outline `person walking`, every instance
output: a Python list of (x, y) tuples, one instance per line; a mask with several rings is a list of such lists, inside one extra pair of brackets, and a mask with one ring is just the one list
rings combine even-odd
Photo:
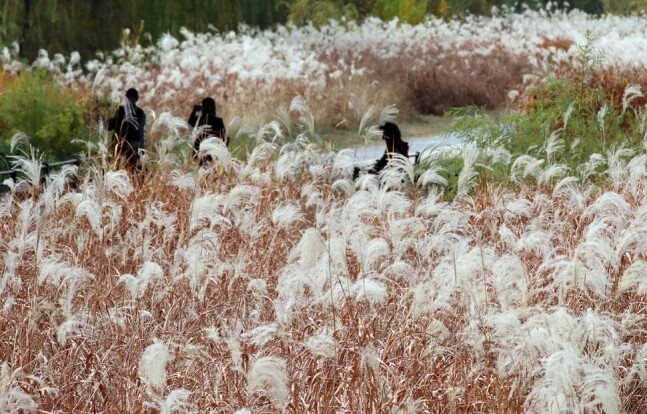
[(200, 165), (211, 161), (211, 157), (207, 155), (201, 158), (199, 156), (199, 151), (201, 142), (208, 137), (218, 137), (228, 146), (229, 142), (223, 120), (216, 115), (216, 103), (214, 99), (210, 97), (206, 97), (202, 101), (201, 105), (194, 105), (193, 109), (188, 120), (188, 124), (194, 128), (202, 128), (194, 142), (194, 158), (199, 158)]
[(139, 151), (145, 148), (145, 134), (146, 116), (143, 110), (136, 105), (139, 95), (136, 89), (131, 88), (126, 91), (125, 97), (116, 112), (115, 116), (108, 121), (108, 130), (114, 131), (113, 140), (115, 158), (118, 163), (132, 171), (140, 170), (139, 163)]

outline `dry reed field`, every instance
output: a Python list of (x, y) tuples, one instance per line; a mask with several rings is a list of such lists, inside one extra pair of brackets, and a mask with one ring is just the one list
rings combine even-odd
[[(224, 146), (214, 139), (206, 146), (220, 167), (197, 170), (162, 162), (146, 175), (130, 177), (122, 170), (104, 171), (100, 163), (85, 172), (78, 190), (64, 188), (67, 170), (52, 175), (42, 193), (16, 190), (0, 202), (2, 273), (0, 409), (4, 412), (320, 412), (642, 412), (646, 407), (647, 354), (645, 308), (646, 154), (623, 150), (605, 155), (596, 174), (610, 179), (605, 189), (578, 183), (571, 176), (543, 186), (518, 186), (518, 190), (479, 187), (472, 162), (493, 160), (491, 153), (467, 144), (462, 150), (466, 163), (459, 178), (459, 197), (452, 202), (441, 201), (442, 183), (429, 173), (415, 185), (408, 181), (412, 166), (405, 160), (379, 177), (363, 176), (353, 183), (351, 153), (316, 153), (306, 141), (278, 145), (280, 129), (259, 130), (258, 145), (245, 163), (230, 158)], [(530, 171), (539, 179), (557, 167), (548, 164)], [(21, 167), (27, 171), (38, 163), (23, 158)]]
[(134, 86), (140, 91), (140, 106), (153, 113), (169, 112), (181, 117), (187, 117), (194, 103), (206, 95), (213, 96), (218, 103), (218, 113), (228, 119), (239, 116), (258, 126), (276, 119), (275, 108), (288, 105), (294, 96), (305, 96), (320, 125), (336, 125), (347, 116), (345, 103), (349, 94), (356, 94), (362, 101), (381, 106), (396, 104), (403, 117), (417, 112), (442, 114), (445, 110), (470, 104), (496, 106), (504, 103), (509, 89), (516, 88), (534, 74), (572, 65), (577, 52), (574, 46), (584, 41), (587, 31), (593, 36), (595, 46), (605, 53), (605, 66), (614, 68), (630, 66), (640, 68), (646, 65), (643, 39), (646, 35), (644, 16), (595, 18), (579, 12), (529, 11), (521, 14), (502, 13), (489, 18), (471, 16), (449, 21), (433, 17), (418, 26), (370, 19), (361, 24), (332, 22), (322, 28), (283, 26), (264, 31), (244, 27), (240, 32), (193, 33), (183, 29), (181, 39), (166, 35), (152, 44), (137, 40), (138, 34), (130, 34), (120, 48), (109, 53), (101, 52), (96, 59), (82, 63), (79, 54), (50, 56), (45, 49), (32, 64), (27, 65), (13, 59), (15, 52), (5, 47), (0, 56), (0, 63), (11, 74), (30, 68), (49, 71), (64, 84), (84, 91), (89, 95), (117, 102), (127, 88)]
[[(462, 161), (453, 198), (449, 197), (442, 164), (431, 161), (417, 179), (411, 160), (396, 156), (382, 174), (353, 177), (354, 155), (350, 150), (332, 151), (318, 143), (314, 119), (338, 119), (347, 108), (348, 89), (331, 87), (331, 77), (345, 83), (347, 74), (323, 70), (321, 79), (302, 69), (322, 56), (307, 39), (323, 39), (308, 28), (253, 34), (188, 35), (184, 44), (167, 37), (147, 51), (139, 46), (121, 49), (124, 55), (87, 76), (58, 70), (71, 86), (84, 84), (96, 94), (104, 88), (119, 94), (129, 83), (142, 82), (143, 103), (162, 97), (150, 124), (151, 143), (144, 173), (131, 175), (111, 165), (106, 131), (91, 150), (100, 157), (84, 167), (68, 166), (50, 174), (45, 185), (39, 186), (41, 160), (31, 153), (12, 158), (22, 177), (0, 201), (0, 413), (29, 413), (643, 413), (647, 408), (647, 119), (643, 117), (641, 146), (613, 146), (571, 170), (556, 160), (570, 149), (557, 132), (541, 143), (541, 158), (468, 144), (458, 147)], [(529, 41), (510, 41), (507, 48), (484, 53), (455, 49), (448, 68), (415, 66), (396, 99), (369, 91), (354, 97), (358, 136), (375, 140), (376, 127), (396, 115), (392, 106), (362, 111), (357, 102), (439, 110), (451, 93), (458, 99), (507, 95), (496, 86), (549, 62), (567, 62), (579, 26), (616, 27), (617, 20), (598, 21), (581, 15), (530, 14), (456, 23), (435, 21), (413, 27), (370, 22), (349, 34), (342, 27), (324, 28), (337, 36), (330, 61), (349, 69), (357, 62), (396, 62), (411, 35), (461, 34), (473, 46), (499, 29), (531, 36)], [(259, 109), (260, 128), (239, 120), (227, 130), (252, 135), (255, 144), (243, 161), (234, 157), (219, 139), (204, 140), (200, 150), (210, 155), (214, 164), (198, 168), (190, 151), (195, 135), (181, 119), (195, 81), (179, 69), (201, 67), (201, 45), (214, 41), (244, 57), (259, 50), (248, 46), (269, 38), (278, 49), (288, 44), (303, 44), (304, 61), (286, 53), (281, 59), (297, 73), (282, 96), (274, 97), (285, 79), (271, 78), (275, 63), (245, 67), (243, 58), (222, 69), (230, 78), (206, 79), (201, 91), (227, 103), (226, 117), (255, 111), (254, 91), (270, 98), (269, 106), (292, 103), (277, 119)], [(502, 79), (490, 87), (471, 86), (451, 77), (438, 99), (410, 94), (449, 76), (457, 65), (473, 70), (478, 61), (477, 81), (488, 77)], [(635, 52), (619, 37), (625, 50), (609, 53), (611, 64), (595, 80), (621, 90), (627, 86), (613, 76), (613, 65), (624, 66), (619, 54)], [(534, 43), (540, 46), (508, 74), (492, 70), (492, 61), (507, 67), (512, 52)], [(352, 87), (372, 85), (371, 76), (393, 78), (400, 66), (377, 66)], [(506, 181), (495, 185), (482, 174), (503, 165), (510, 171)], [(558, 41), (533, 36), (531, 27), (552, 28)], [(632, 85), (620, 100), (642, 102), (642, 91)], [(359, 43), (357, 33), (381, 34), (374, 42)], [(431, 49), (407, 51), (407, 56), (421, 59)], [(170, 62), (146, 66), (151, 54)], [(621, 27), (638, 27), (639, 18), (627, 18)], [(383, 48), (385, 40), (404, 42), (397, 49)], [(350, 57), (360, 43), (374, 49)], [(69, 185), (72, 174), (79, 176), (78, 186)], [(462, 83), (469, 92), (451, 88)], [(38, 65), (52, 64), (44, 56)]]

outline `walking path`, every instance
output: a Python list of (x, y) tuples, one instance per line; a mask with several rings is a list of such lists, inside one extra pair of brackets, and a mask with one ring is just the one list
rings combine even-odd
[[(417, 152), (421, 154), (421, 158), (434, 151), (444, 149), (455, 147), (462, 143), (460, 136), (456, 133), (449, 133), (411, 138), (403, 137), (409, 144), (409, 154), (412, 155)], [(383, 142), (377, 142), (364, 146), (364, 145), (355, 147), (355, 155), (357, 159), (362, 165), (369, 164), (378, 159), (384, 154), (385, 146)]]

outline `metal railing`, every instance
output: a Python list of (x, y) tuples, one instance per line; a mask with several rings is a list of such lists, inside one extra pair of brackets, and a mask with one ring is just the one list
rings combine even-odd
[[(84, 162), (89, 160), (98, 158), (97, 156), (89, 157), (81, 157), (79, 156), (72, 159), (57, 162), (47, 163), (41, 163), (40, 179), (43, 183), (44, 178), (51, 173), (53, 169), (66, 165), (75, 165), (80, 166)], [(8, 176), (15, 182), (17, 181), (21, 171), (17, 169), (8, 169), (10, 170), (0, 171), (0, 194), (7, 192), (11, 189), (2, 183), (4, 177)], [(1, 153), (3, 161), (3, 164), (8, 165), (6, 157)]]

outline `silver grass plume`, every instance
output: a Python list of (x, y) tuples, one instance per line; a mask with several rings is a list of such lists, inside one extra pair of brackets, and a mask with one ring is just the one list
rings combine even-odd
[(38, 378), (30, 376), (24, 374), (21, 368), (11, 371), (8, 363), (4, 361), (0, 367), (0, 412), (5, 413), (37, 412), (38, 406), (30, 394), (26, 393), (23, 388), (33, 379), (38, 381)]
[(607, 164), (608, 168), (605, 172), (610, 179), (612, 185), (617, 189), (622, 188), (625, 182), (627, 174), (626, 167), (626, 163), (625, 159), (634, 155), (634, 150), (621, 145), (617, 150), (608, 152), (607, 157)]
[(622, 405), (619, 396), (619, 391), (616, 376), (589, 362), (571, 346), (567, 346), (563, 350), (553, 353), (544, 360), (541, 377), (532, 387), (526, 399), (525, 406), (526, 410), (533, 412), (556, 413), (567, 411), (582, 412), (597, 412), (611, 414), (620, 414)]
[(39, 188), (40, 182), (43, 156), (38, 154), (35, 148), (30, 146), (30, 152), (29, 156), (24, 156), (10, 155), (6, 157), (12, 159), (12, 167), (26, 177), (26, 180), (20, 180), (22, 181), (26, 181), (32, 189)]
[(350, 289), (350, 294), (359, 302), (366, 301), (372, 304), (384, 304), (388, 296), (388, 292), (384, 284), (372, 278), (362, 278), (355, 282)]
[(355, 192), (354, 183), (348, 178), (340, 178), (334, 182), (331, 186), (331, 190), (333, 190), (336, 194), (340, 194), (347, 198), (351, 197)]
[(636, 293), (639, 295), (647, 294), (647, 276), (647, 261), (641, 260), (637, 260), (624, 270), (617, 287), (616, 296), (618, 296), (636, 287)]
[(469, 143), (462, 149), (463, 167), (459, 174), (457, 183), (456, 198), (461, 199), (467, 197), (470, 192), (475, 188), (478, 174), (474, 168), (477, 160), (480, 154), (480, 150), (475, 143)]
[(403, 183), (410, 184), (415, 182), (414, 166), (410, 159), (399, 153), (391, 153), (388, 161), (387, 168), (384, 168), (380, 173), (380, 180), (384, 186), (391, 188), (401, 188)]
[(409, 282), (413, 280), (417, 275), (418, 271), (415, 269), (409, 263), (399, 260), (392, 263), (385, 267), (380, 276), (380, 278), (387, 280), (399, 280)]
[(47, 178), (47, 184), (44, 189), (43, 193), (45, 210), (47, 213), (51, 212), (57, 202), (62, 195), (70, 177), (74, 176), (78, 170), (78, 166), (74, 165), (64, 165), (55, 173), (51, 173)]
[(187, 249), (182, 254), (184, 262), (186, 266), (186, 273), (182, 275), (189, 278), (189, 285), (193, 293), (198, 295), (202, 287), (201, 283), (209, 270), (221, 263), (217, 253), (220, 243), (218, 234), (211, 230), (207, 229), (201, 229), (190, 240)]
[(230, 190), (225, 206), (225, 210), (230, 211), (234, 213), (243, 209), (244, 206), (249, 205), (255, 205), (259, 199), (260, 195), (260, 190), (258, 187), (249, 185), (239, 184)]
[(260, 326), (255, 328), (250, 331), (244, 333), (240, 335), (241, 340), (258, 348), (261, 348), (273, 339), (279, 335), (280, 327), (278, 323), (271, 323), (266, 325)]
[(642, 92), (640, 84), (629, 84), (625, 89), (623, 93), (622, 104), (622, 113), (624, 114), (631, 103), (634, 99), (639, 98), (644, 96)]
[(58, 343), (63, 346), (66, 344), (68, 338), (71, 334), (78, 333), (76, 334), (82, 333), (84, 329), (92, 327), (91, 318), (86, 312), (81, 312), (73, 315), (68, 315), (67, 319), (57, 327), (56, 334)]
[(166, 135), (170, 135), (176, 138), (178, 138), (183, 135), (184, 132), (188, 132), (190, 128), (186, 121), (181, 118), (175, 116), (169, 112), (162, 112), (153, 123), (151, 129), (151, 133), (156, 133), (160, 132)]
[(248, 393), (260, 393), (266, 396), (277, 410), (283, 410), (289, 401), (290, 397), (288, 384), (289, 380), (286, 363), (284, 359), (274, 356), (266, 356), (260, 358), (253, 363), (247, 375), (247, 389)]
[(369, 141), (382, 135), (382, 132), (377, 125), (369, 125), (369, 123), (373, 122), (376, 115), (377, 115), (378, 109), (377, 107), (372, 105), (368, 109), (361, 117), (358, 132), (358, 137), (364, 139), (366, 145)]
[(395, 105), (388, 105), (381, 110), (378, 119), (378, 125), (383, 125), (387, 122), (395, 122), (397, 115), (399, 112)]
[(360, 100), (359, 99), (356, 94), (352, 93), (348, 95), (347, 104), (349, 108), (350, 108), (354, 115), (357, 121), (361, 120), (364, 113), (363, 107)]
[(161, 393), (166, 388), (167, 376), (166, 367), (169, 362), (173, 361), (174, 357), (165, 344), (157, 339), (154, 339), (152, 344), (145, 349), (140, 358), (138, 366), (138, 375), (147, 386), (154, 391)]
[(537, 179), (538, 184), (543, 185), (548, 185), (552, 181), (565, 175), (569, 170), (569, 166), (562, 164), (550, 164), (543, 170), (541, 172)]
[(29, 146), (30, 142), (30, 138), (29, 137), (26, 133), (22, 132), (18, 132), (13, 135), (12, 136), (10, 140), (10, 152), (12, 152), (13, 153), (18, 146), (23, 145)]
[(321, 255), (327, 252), (326, 241), (317, 229), (311, 226), (310, 228), (306, 229), (299, 243), (290, 251), (288, 260), (292, 261), (300, 259), (303, 266), (307, 269), (314, 267)]
[(606, 159), (603, 155), (595, 153), (597, 154), (591, 154), (588, 161), (581, 164), (577, 168), (577, 172), (581, 182), (585, 182), (587, 181), (596, 174), (600, 173), (597, 171), (598, 167), (602, 166), (606, 164)]
[(338, 346), (337, 342), (331, 334), (332, 329), (328, 327), (319, 329), (317, 333), (309, 337), (304, 343), (309, 352), (315, 356), (327, 358), (333, 357)]
[(547, 139), (545, 143), (544, 150), (546, 154), (546, 158), (549, 164), (555, 163), (555, 155), (558, 154), (563, 153), (565, 148), (565, 141), (560, 136), (559, 131), (553, 131)]
[(104, 174), (104, 190), (107, 192), (105, 193), (114, 195), (123, 200), (125, 200), (134, 190), (127, 172), (123, 170), (119, 170), (117, 171), (109, 171)]
[(148, 289), (149, 286), (157, 280), (164, 280), (164, 273), (162, 268), (157, 263), (151, 262), (145, 262), (139, 270), (136, 277), (129, 274), (122, 275), (117, 282), (124, 283), (131, 296), (132, 299), (138, 299), (142, 298)]
[(169, 183), (173, 186), (181, 190), (188, 192), (189, 194), (193, 194), (195, 192), (199, 192), (199, 188), (196, 181), (194, 174), (188, 172), (184, 173), (178, 169), (171, 171)]
[(643, 344), (640, 349), (638, 349), (632, 363), (631, 367), (625, 377), (623, 381), (623, 386), (628, 387), (637, 384), (637, 386), (642, 388), (647, 381), (647, 344)]
[(305, 165), (305, 161), (304, 154), (296, 151), (287, 151), (282, 153), (276, 163), (274, 163), (275, 173), (276, 177), (280, 180), (292, 179), (298, 176), (302, 172)]
[(269, 142), (274, 143), (283, 139), (284, 135), (279, 122), (277, 121), (272, 121), (262, 126), (256, 131), (248, 127), (247, 132), (248, 135), (255, 135), (257, 144), (261, 141), (265, 141), (269, 137)]
[(496, 294), (499, 302), (503, 310), (513, 309), (527, 306), (528, 296), (529, 296), (528, 287), (528, 275), (523, 261), (517, 255), (507, 255), (498, 259), (492, 267), (492, 272)]
[(598, 126), (599, 129), (602, 134), (602, 137), (604, 141), (606, 137), (606, 123), (605, 119), (606, 115), (608, 112), (609, 108), (607, 104), (604, 104), (597, 113), (596, 115), (596, 119)]
[(645, 179), (647, 176), (647, 155), (643, 154), (632, 158), (627, 165), (628, 174), (628, 182), (629, 190), (632, 196), (637, 197), (639, 196), (639, 190), (644, 187)]
[(88, 199), (89, 200), (84, 200), (79, 203), (76, 208), (76, 217), (81, 217), (85, 216), (88, 220), (93, 231), (98, 237), (102, 238), (103, 227), (102, 220), (102, 206), (94, 200)]
[(422, 188), (430, 186), (442, 186), (444, 187), (448, 185), (448, 180), (441, 175), (445, 170), (443, 167), (434, 162), (430, 162), (430, 163), (425, 170), (416, 181), (416, 185)]
[(318, 143), (319, 138), (315, 130), (315, 121), (314, 116), (308, 104), (303, 96), (296, 96), (291, 102), (289, 110), (292, 112), (296, 112), (299, 114), (298, 121), (303, 133), (307, 133), (309, 138), (316, 140)]
[(15, 274), (22, 257), (13, 251), (7, 251), (3, 259), (3, 272), (0, 278), (0, 295), (4, 294), (6, 289), (16, 290), (16, 291), (20, 289), (22, 285), (22, 278)]
[[(631, 351), (633, 346), (624, 343), (623, 338), (630, 334), (629, 330), (625, 330), (620, 322), (616, 320), (616, 316), (603, 311), (594, 310), (589, 308), (578, 318), (576, 327), (572, 335), (576, 339), (574, 342), (583, 353), (596, 365), (612, 370), (617, 370), (623, 361), (625, 353)], [(636, 323), (635, 317), (629, 317), (628, 322), (632, 324)]]
[(208, 222), (210, 227), (220, 224), (226, 227), (232, 226), (230, 220), (218, 213), (218, 210), (222, 210), (226, 202), (226, 196), (221, 194), (212, 194), (206, 194), (193, 200), (191, 207), (190, 230), (193, 231), (200, 227), (204, 222)]
[(417, 204), (415, 214), (418, 216), (432, 217), (437, 216), (442, 213), (448, 204), (439, 200), (443, 199), (442, 198), (442, 194), (438, 189), (432, 188), (427, 195), (422, 201)]
[(568, 107), (564, 114), (563, 126), (560, 130), (565, 131), (567, 129), (568, 123), (572, 114), (574, 111), (575, 107), (573, 103), (571, 103)]
[(355, 186), (357, 190), (366, 191), (371, 191), (371, 192), (375, 191), (379, 188), (379, 184), (378, 177), (373, 174), (363, 174), (358, 177), (355, 181)]
[(596, 198), (594, 202), (583, 211), (583, 218), (594, 218), (607, 215), (618, 216), (626, 216), (631, 214), (632, 208), (622, 195), (612, 191), (607, 191), (597, 198)]
[(247, 136), (253, 136), (254, 132), (253, 128), (246, 123), (242, 118), (235, 116), (230, 121), (227, 127), (227, 135), (230, 141), (236, 141), (241, 138)]
[(569, 176), (562, 179), (555, 184), (552, 191), (552, 198), (568, 198), (569, 194), (573, 191), (577, 191), (575, 188), (577, 183), (580, 181), (578, 177)]
[(391, 190), (384, 185), (380, 190), (376, 192), (375, 203), (378, 210), (381, 214), (392, 215), (406, 214), (412, 203), (410, 199), (406, 197), (404, 193)]
[(143, 406), (150, 406), (159, 411), (160, 414), (171, 414), (177, 412), (188, 412), (190, 405), (188, 399), (192, 393), (185, 389), (180, 388), (172, 391), (163, 399), (158, 397), (153, 394), (151, 397), (154, 402), (150, 403), (146, 402)]
[(47, 283), (55, 287), (64, 289), (60, 299), (60, 303), (64, 313), (68, 318), (72, 313), (72, 302), (77, 291), (81, 285), (96, 278), (87, 269), (68, 265), (57, 255), (52, 255), (43, 261), (40, 267), (40, 271), (36, 281), (40, 285)]
[(218, 137), (208, 137), (200, 143), (199, 152), (198, 150), (199, 156), (203, 157), (207, 155), (211, 156), (214, 164), (227, 170), (233, 166), (234, 166), (235, 162), (224, 141)]
[(247, 161), (247, 164), (252, 167), (261, 167), (269, 163), (276, 154), (278, 150), (278, 145), (271, 142), (259, 141), (255, 146), (252, 152)]
[(290, 111), (281, 105), (277, 108), (276, 115), (279, 121), (283, 126), (290, 137), (292, 136), (292, 119), (290, 115)]
[(286, 203), (275, 208), (272, 213), (272, 221), (273, 225), (279, 228), (287, 229), (292, 226), (296, 223), (305, 221), (304, 215), (300, 207), (296, 204)]
[(341, 150), (335, 154), (332, 169), (332, 177), (345, 177), (352, 176), (353, 170), (356, 161), (355, 159), (354, 150), (349, 148)]
[(355, 250), (357, 257), (361, 264), (363, 273), (372, 270), (377, 270), (375, 268), (380, 259), (390, 254), (391, 250), (389, 245), (385, 239), (377, 237), (379, 238), (374, 238), (367, 242), (363, 239), (352, 244), (352, 246)]
[[(541, 166), (544, 164), (545, 160), (536, 158), (532, 156), (528, 155), (521, 155), (514, 161), (511, 167), (510, 178), (511, 181), (517, 183), (521, 183), (521, 178), (525, 179), (529, 176), (536, 178), (540, 175), (542, 171)], [(521, 177), (518, 176), (521, 171)]]

